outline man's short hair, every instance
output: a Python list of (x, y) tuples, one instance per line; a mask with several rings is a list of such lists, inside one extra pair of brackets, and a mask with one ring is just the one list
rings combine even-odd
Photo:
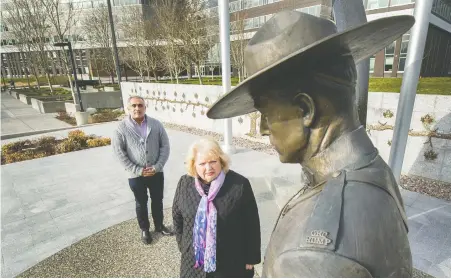
[(138, 95), (133, 95), (134, 96), (130, 96), (128, 99), (127, 104), (130, 105), (130, 101), (135, 98), (141, 99), (143, 102), (145, 106), (145, 101), (143, 97)]

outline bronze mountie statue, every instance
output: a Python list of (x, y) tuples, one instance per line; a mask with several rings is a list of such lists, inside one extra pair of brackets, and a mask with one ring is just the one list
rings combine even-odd
[(279, 154), (282, 163), (299, 163), (311, 182), (291, 198), (282, 210), (272, 234), (263, 265), (263, 277), (410, 277), (412, 273), (411, 252), (407, 236), (408, 228), (402, 199), (397, 184), (389, 167), (381, 158), (358, 119), (355, 101), (356, 63), (372, 55), (391, 43), (412, 27), (415, 19), (411, 16), (399, 16), (380, 19), (337, 33), (335, 24), (331, 21), (295, 11), (284, 11), (277, 14), (263, 25), (248, 43), (245, 52), (245, 65), (250, 77), (226, 94), (213, 105), (207, 113), (208, 117), (213, 119), (228, 118), (245, 114), (258, 110), (262, 113), (261, 133), (270, 136), (270, 140)]

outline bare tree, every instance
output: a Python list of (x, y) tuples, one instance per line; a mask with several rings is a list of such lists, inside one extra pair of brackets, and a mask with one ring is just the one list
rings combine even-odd
[(172, 80), (173, 75), (176, 79), (176, 82), (179, 83), (179, 75), (186, 67), (187, 60), (184, 51), (184, 44), (181, 38), (181, 31), (184, 27), (183, 13), (184, 11), (183, 4), (186, 0), (156, 0), (154, 3), (153, 8), (156, 19), (158, 23), (158, 29), (160, 33), (161, 46), (166, 64)]
[(237, 70), (239, 82), (243, 80), (245, 76), (244, 57), (244, 50), (247, 44), (248, 40), (245, 35), (245, 22), (246, 16), (242, 13), (238, 13), (235, 17), (235, 21), (232, 22), (231, 27), (231, 31), (233, 40), (231, 43), (231, 62), (232, 66)]
[(147, 72), (147, 75), (150, 80), (150, 72), (154, 73), (156, 79), (156, 72), (158, 65), (157, 48), (156, 50), (158, 39), (156, 30), (152, 21), (144, 18), (141, 9), (136, 6), (130, 7), (122, 18), (120, 27), (123, 32), (127, 47), (122, 49), (121, 53), (125, 63), (140, 76), (141, 81), (144, 82), (145, 73)]
[(109, 24), (109, 20), (107, 7), (102, 6), (97, 8), (92, 9), (85, 17), (85, 21), (84, 36), (94, 49), (96, 48), (95, 53), (94, 51), (97, 60), (96, 63), (101, 69), (109, 73), (111, 79), (114, 84), (114, 77), (116, 73), (115, 62), (115, 58), (111, 46), (111, 30)]
[(181, 5), (181, 9), (183, 10), (180, 20), (181, 22), (179, 32), (179, 38), (184, 46), (184, 52), (188, 58), (189, 63), (195, 65), (198, 73), (199, 83), (202, 84), (202, 79), (200, 67), (207, 57), (208, 51), (214, 44), (215, 36), (209, 35), (207, 30), (210, 25), (209, 23), (209, 19), (204, 12), (205, 8), (205, 1), (201, 0), (192, 0), (188, 1), (184, 1)]
[(29, 30), (31, 27), (26, 13), (21, 11), (27, 7), (27, 0), (11, 0), (5, 3), (5, 11), (2, 12), (2, 20), (8, 27), (9, 32), (16, 41), (16, 46), (23, 56), (24, 71), (26, 76), (29, 88), (31, 86), (28, 73), (30, 69), (35, 78), (38, 89), (40, 89), (38, 69), (37, 69), (39, 64), (36, 53), (33, 52), (33, 35), (29, 32), (24, 32), (24, 30)]
[[(69, 36), (72, 36), (72, 38), (78, 38), (76, 31), (76, 26), (79, 19), (77, 16), (77, 11), (74, 6), (72, 0), (67, 1), (59, 0), (39, 0), (40, 4), (42, 5), (48, 16), (48, 21), (52, 28), (53, 34), (55, 34), (59, 41), (62, 42)], [(67, 53), (64, 55), (59, 55), (59, 58), (63, 60), (64, 66), (64, 71), (67, 75), (70, 86), (74, 99), (75, 99), (74, 91), (71, 80), (71, 71), (69, 70), (70, 62)]]
[(40, 68), (44, 71), (51, 93), (53, 90), (52, 83), (50, 79), (50, 69), (51, 63), (48, 51), (49, 51), (48, 44), (50, 41), (51, 31), (51, 27), (49, 23), (49, 18), (47, 13), (44, 8), (40, 2), (36, 1), (16, 0), (21, 2), (21, 8), (20, 12), (24, 14), (27, 18), (28, 24), (28, 28), (26, 32), (29, 32), (31, 36), (32, 49), (36, 52), (38, 59)]

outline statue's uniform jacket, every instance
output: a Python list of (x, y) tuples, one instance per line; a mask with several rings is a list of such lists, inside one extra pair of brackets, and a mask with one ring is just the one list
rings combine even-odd
[[(365, 133), (359, 132), (353, 136), (369, 147), (356, 162), (349, 162), (346, 167), (331, 174), (325, 182), (293, 197), (282, 210), (271, 237), (263, 265), (263, 277), (412, 277), (411, 255), (407, 235), (408, 229), (402, 199), (396, 182), (389, 168), (380, 156)], [(343, 152), (347, 152), (344, 145)]]

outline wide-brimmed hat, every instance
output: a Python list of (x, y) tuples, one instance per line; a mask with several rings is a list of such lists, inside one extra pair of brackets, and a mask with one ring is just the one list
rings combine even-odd
[(411, 28), (415, 21), (413, 16), (404, 15), (378, 19), (341, 32), (337, 32), (336, 26), (332, 21), (296, 11), (283, 11), (276, 14), (259, 29), (249, 42), (244, 51), (244, 61), (247, 72), (250, 76), (216, 101), (208, 111), (207, 116), (212, 119), (229, 118), (257, 111), (254, 106), (254, 97), (264, 92), (251, 92), (259, 83), (272, 82), (289, 82), (284, 77), (288, 72), (309, 70), (316, 59), (323, 59), (327, 57), (351, 55), (355, 63), (367, 58), (376, 53), (394, 41)]

